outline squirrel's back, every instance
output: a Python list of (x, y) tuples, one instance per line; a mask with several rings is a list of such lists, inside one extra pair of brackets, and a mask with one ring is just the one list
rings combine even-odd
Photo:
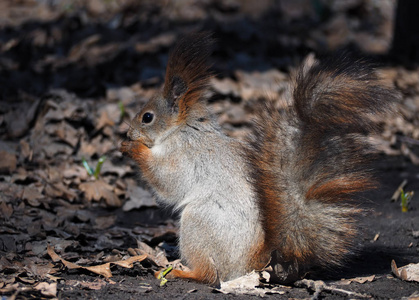
[(361, 211), (353, 201), (356, 193), (373, 188), (376, 185), (371, 173), (370, 165), (374, 149), (369, 143), (366, 135), (376, 130), (378, 126), (374, 119), (391, 111), (397, 96), (395, 92), (381, 82), (371, 65), (362, 61), (354, 61), (344, 56), (339, 56), (331, 59), (306, 63), (297, 74), (292, 90), (289, 110), (283, 112), (267, 107), (264, 112), (263, 123), (258, 124), (258, 132), (255, 136), (247, 153), (257, 194), (257, 200), (261, 211), (266, 247), (275, 252), (275, 258), (284, 270), (280, 277), (284, 280), (292, 280), (294, 275), (300, 274), (312, 266), (330, 267), (341, 264), (344, 258), (352, 249), (352, 243), (356, 232), (355, 217)]

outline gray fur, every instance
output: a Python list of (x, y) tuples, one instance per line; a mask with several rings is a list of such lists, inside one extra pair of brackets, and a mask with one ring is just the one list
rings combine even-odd
[(201, 252), (200, 256), (213, 260), (214, 266), (222, 280), (232, 279), (247, 272), (245, 261), (251, 254), (252, 245), (258, 242), (263, 236), (261, 225), (259, 221), (259, 211), (255, 201), (255, 196), (249, 181), (246, 177), (248, 173), (247, 167), (239, 153), (241, 145), (236, 141), (229, 138), (222, 134), (216, 124), (210, 121), (205, 123), (189, 121), (192, 123), (179, 128), (178, 132), (165, 139), (161, 144), (155, 144), (151, 149), (155, 154), (156, 164), (153, 172), (165, 185), (165, 190), (155, 190), (160, 200), (180, 211), (180, 250), (183, 259), (190, 263), (194, 263), (189, 258)]

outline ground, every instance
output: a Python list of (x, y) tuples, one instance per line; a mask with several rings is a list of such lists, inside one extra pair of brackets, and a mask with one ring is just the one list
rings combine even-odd
[[(397, 113), (379, 122), (383, 125), (379, 135), (372, 137), (379, 145), (380, 154), (374, 168), (381, 185), (375, 190), (357, 196), (364, 211), (359, 221), (360, 231), (354, 252), (342, 268), (324, 271), (309, 279), (325, 281), (326, 286), (317, 291), (306, 286), (282, 287), (266, 284), (267, 297), (306, 298), (317, 296), (328, 299), (369, 297), (386, 299), (418, 296), (419, 282), (398, 279), (391, 270), (392, 260), (400, 267), (419, 261), (419, 71), (414, 62), (397, 63), (397, 57), (387, 55), (391, 47), (394, 1), (357, 0), (353, 1), (276, 1), (272, 0), (246, 1), (187, 0), (177, 1), (42, 1), (3, 1), (0, 5), (0, 216), (0, 294), (8, 299), (45, 298), (73, 299), (180, 298), (192, 299), (237, 298), (237, 295), (225, 294), (207, 285), (172, 279), (161, 288), (152, 273), (178, 257), (176, 250), (176, 216), (158, 206), (142, 181), (135, 164), (117, 151), (132, 118), (141, 106), (161, 87), (169, 49), (183, 33), (208, 29), (217, 40), (212, 59), (215, 76), (211, 83), (209, 104), (227, 135), (242, 139), (251, 133), (256, 101), (279, 101), (289, 83), (289, 76), (309, 54), (320, 57), (342, 50), (376, 61), (380, 75), (402, 94)], [(406, 212), (402, 212), (400, 197), (390, 200), (405, 180), (404, 192), (415, 192)], [(240, 295), (245, 299), (256, 296)], [(92, 270), (87, 267), (102, 266)], [(135, 260), (131, 265), (127, 259)]]

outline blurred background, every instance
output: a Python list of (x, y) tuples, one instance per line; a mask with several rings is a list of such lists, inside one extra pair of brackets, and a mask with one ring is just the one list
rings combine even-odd
[[(228, 77), (233, 70), (264, 70), (272, 68), (284, 70), (297, 65), (311, 51), (322, 54), (341, 49), (348, 49), (368, 55), (387, 55), (392, 48), (393, 33), (395, 28), (396, 0), (172, 0), (1, 0), (0, 5), (0, 97), (4, 100), (21, 92), (40, 95), (52, 88), (63, 88), (83, 96), (103, 96), (109, 85), (127, 86), (137, 82), (151, 85), (160, 83), (167, 59), (167, 52), (179, 36), (191, 31), (208, 30), (213, 32), (218, 41), (214, 57), (216, 72)], [(403, 1), (410, 12), (415, 1)], [(409, 56), (403, 53), (402, 57), (409, 62)], [(405, 27), (402, 32), (409, 34)], [(418, 32), (412, 28), (409, 32)]]

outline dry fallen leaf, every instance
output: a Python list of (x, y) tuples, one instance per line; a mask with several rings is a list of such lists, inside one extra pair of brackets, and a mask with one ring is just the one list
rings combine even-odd
[[(53, 261), (57, 262), (61, 261), (68, 269), (83, 269), (103, 276), (106, 278), (112, 277), (112, 274), (110, 270), (110, 263), (106, 263), (101, 265), (84, 267), (74, 263), (68, 261), (62, 258), (57, 254), (55, 252), (52, 246), (48, 245), (47, 249), (48, 253)], [(131, 257), (126, 260), (117, 261), (111, 263), (127, 268), (132, 268), (134, 262), (139, 262), (145, 259), (148, 256), (146, 255), (137, 256)]]
[(25, 186), (23, 190), (22, 199), (29, 201), (27, 202), (32, 206), (39, 206), (40, 204), (38, 200), (42, 199), (43, 197), (42, 193), (35, 187), (32, 185), (28, 185), (30, 186)]
[[(12, 205), (8, 204), (4, 203), (6, 202), (1, 202), (0, 204), (0, 211), (2, 215), (6, 220), (10, 218), (13, 213), (13, 209)], [(1, 201), (1, 198), (0, 200)]]
[(31, 160), (32, 158), (33, 152), (31, 148), (31, 147), (28, 142), (22, 139), (19, 144), (20, 144), (20, 156), (24, 158), (25, 159)]
[(147, 258), (153, 262), (158, 266), (162, 267), (166, 267), (169, 263), (169, 262), (164, 252), (160, 249), (155, 249), (151, 247), (145, 243), (137, 240), (138, 249), (134, 249), (139, 253), (145, 255), (147, 255)]
[(230, 281), (225, 282), (221, 282), (221, 287), (216, 290), (225, 294), (233, 294), (240, 295), (244, 294), (249, 295), (253, 295), (263, 297), (266, 293), (273, 294), (285, 294), (285, 292), (274, 288), (266, 288), (260, 287), (260, 283), (259, 279), (260, 277), (259, 273), (253, 272), (250, 273), (243, 276)]
[(17, 276), (17, 278), (21, 281), (25, 283), (32, 284), (33, 284), (37, 281), (35, 279), (27, 277)]
[(77, 267), (78, 268), (85, 269), (92, 272), (105, 277), (106, 278), (112, 277), (112, 274), (110, 270), (110, 263), (105, 263), (105, 264), (93, 266), (85, 267), (80, 266), (76, 265)]
[(121, 200), (117, 197), (113, 190), (112, 186), (101, 180), (97, 180), (95, 181), (87, 182), (79, 184), (79, 189), (85, 193), (85, 197), (90, 201), (92, 200), (99, 201), (103, 198), (108, 206), (115, 207), (120, 207), (122, 204)]
[(53, 123), (45, 125), (45, 132), (49, 134), (52, 138), (53, 136), (55, 141), (57, 138), (58, 140), (66, 143), (72, 146), (72, 147), (76, 147), (79, 141), (80, 132), (66, 122), (62, 121), (58, 123)]
[(16, 291), (19, 287), (19, 284), (18, 283), (14, 283), (12, 284), (8, 284), (3, 288), (0, 289), (0, 293), (8, 293)]
[(44, 278), (52, 271), (52, 264), (42, 263), (37, 263), (33, 261), (34, 260), (30, 258), (26, 258), (22, 261), (23, 267), (22, 265), (21, 269), (25, 270), (29, 277), (30, 276), (34, 276), (39, 279)]
[(5, 151), (0, 150), (0, 158), (1, 156), (0, 163), (0, 173), (4, 173), (11, 174), (16, 170), (17, 164), (17, 159), (15, 154)]
[(367, 282), (371, 282), (375, 279), (375, 275), (370, 275), (372, 276), (363, 277), (359, 277), (348, 279), (343, 279), (337, 284), (343, 285), (347, 285), (353, 282), (359, 283), (362, 284)]
[(88, 175), (85, 168), (80, 165), (74, 165), (68, 164), (68, 166), (67, 164), (62, 172), (62, 174), (65, 179), (69, 179), (78, 178), (82, 180), (86, 180), (88, 177)]
[(113, 121), (109, 116), (108, 112), (106, 110), (102, 110), (101, 114), (96, 123), (96, 130), (99, 130), (106, 126), (111, 126), (111, 127), (115, 125), (114, 119)]
[(132, 268), (134, 262), (138, 262), (143, 260), (148, 256), (146, 255), (137, 255), (139, 256), (134, 256), (129, 258), (125, 260), (123, 260), (112, 262), (112, 264), (115, 264), (125, 268)]
[(223, 95), (233, 95), (234, 97), (238, 97), (240, 96), (240, 92), (238, 86), (238, 85), (235, 81), (230, 78), (227, 77), (222, 79), (214, 78), (211, 79), (211, 86), (215, 91), (217, 93)]
[(77, 197), (77, 193), (71, 190), (67, 187), (61, 182), (57, 182), (52, 184), (47, 184), (45, 187), (45, 194), (52, 197), (57, 198), (63, 198), (67, 199), (71, 202)]
[(402, 267), (398, 268), (394, 260), (392, 260), (391, 265), (392, 271), (394, 275), (398, 278), (406, 281), (410, 281), (419, 282), (419, 263), (415, 264), (412, 263)]
[(89, 267), (83, 267), (76, 264), (68, 261), (62, 258), (56, 254), (52, 246), (48, 245), (47, 249), (48, 253), (54, 262), (56, 262), (60, 261), (69, 269), (84, 269), (90, 271), (99, 275), (103, 275), (106, 278), (112, 277), (112, 275), (110, 271), (110, 264), (108, 263), (102, 265)]
[(101, 229), (105, 229), (110, 227), (115, 224), (116, 219), (116, 215), (111, 215), (107, 216), (104, 216), (96, 217), (94, 221), (95, 223), (95, 228)]
[(257, 99), (261, 97), (270, 97), (270, 99), (278, 98), (278, 91), (284, 87), (283, 83), (284, 84), (288, 78), (285, 74), (277, 70), (272, 69), (267, 71), (261, 72), (257, 71), (251, 72), (242, 71), (242, 70), (235, 71), (235, 75), (238, 80), (238, 87), (241, 97), (244, 101), (248, 101), (252, 99)]
[(40, 291), (42, 295), (49, 297), (55, 297), (57, 293), (57, 283), (55, 282), (51, 283), (45, 282), (40, 282), (34, 286), (34, 289)]

